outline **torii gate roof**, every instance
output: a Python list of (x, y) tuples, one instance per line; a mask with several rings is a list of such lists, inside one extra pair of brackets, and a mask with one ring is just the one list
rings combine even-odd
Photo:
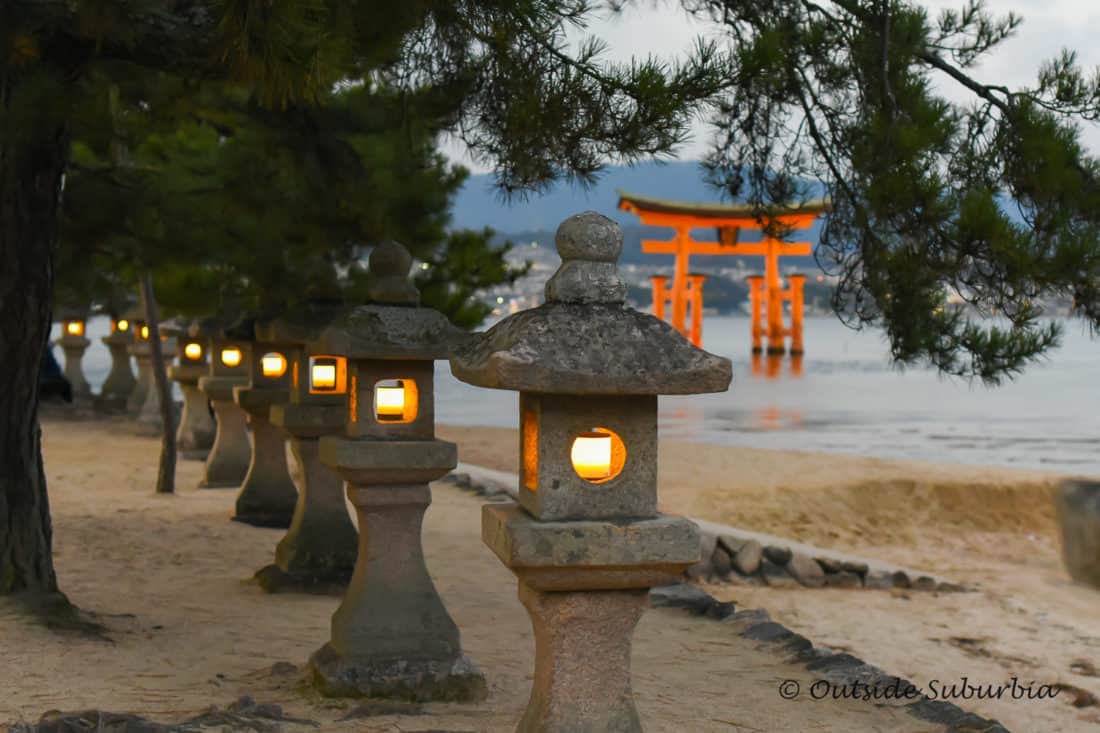
[[(744, 228), (754, 228), (760, 225), (753, 205), (730, 203), (696, 203), (671, 200), (634, 194), (619, 190), (619, 208), (636, 214), (647, 224), (645, 214), (664, 215), (656, 217), (662, 219), (680, 218), (696, 220), (699, 226), (736, 226)], [(772, 210), (771, 215), (786, 219), (802, 219), (808, 223), (821, 214), (830, 211), (829, 201), (822, 199), (805, 202), (798, 206)]]

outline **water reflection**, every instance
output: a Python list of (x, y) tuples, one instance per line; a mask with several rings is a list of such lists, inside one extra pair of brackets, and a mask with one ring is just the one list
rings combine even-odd
[(751, 372), (754, 377), (762, 376), (768, 379), (779, 379), (782, 375), (782, 367), (784, 360), (789, 359), (788, 376), (799, 379), (803, 374), (803, 355), (799, 354), (788, 356), (770, 354), (766, 355), (753, 353), (751, 363)]
[(770, 431), (794, 429), (800, 427), (803, 421), (803, 416), (800, 410), (794, 409), (785, 409), (774, 405), (754, 410), (752, 429), (758, 431)]

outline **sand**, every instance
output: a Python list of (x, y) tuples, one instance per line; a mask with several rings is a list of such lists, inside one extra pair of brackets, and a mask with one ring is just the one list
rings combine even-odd
[[(228, 522), (236, 492), (195, 489), (201, 464), (182, 462), (176, 496), (153, 495), (158, 442), (129, 434), (126, 423), (48, 421), (44, 443), (55, 527), (56, 562), (62, 588), (77, 605), (101, 615), (112, 642), (60, 636), (10, 614), (0, 615), (0, 721), (35, 720), (48, 709), (132, 711), (162, 721), (180, 720), (213, 705), (224, 706), (245, 694), (282, 705), (291, 715), (318, 721), (324, 731), (512, 731), (529, 693), (532, 650), (529, 622), (515, 597), (514, 578), (478, 541), (479, 499), (438, 485), (425, 527), (425, 550), (433, 578), (462, 631), (465, 650), (487, 672), (490, 703), (476, 706), (428, 705), (421, 715), (385, 715), (340, 722), (357, 704), (304, 696), (296, 672), (282, 662), (300, 666), (325, 639), (337, 598), (293, 595), (268, 596), (242, 580), (270, 561), (281, 532)], [(972, 681), (997, 684), (1017, 674), (1021, 681), (1066, 682), (1100, 695), (1099, 679), (1071, 670), (1078, 661), (1100, 663), (1099, 593), (1071, 586), (1060, 565), (1049, 498), (1054, 479), (1048, 475), (807, 454), (667, 443), (661, 449), (661, 500), (667, 510), (738, 525), (933, 571), (982, 589), (969, 595), (711, 586), (709, 591), (746, 607), (764, 608), (797, 632), (921, 683), (969, 675)], [(773, 689), (782, 678), (807, 676), (769, 653), (732, 636), (724, 625), (665, 608), (646, 614), (636, 634), (634, 673), (638, 704), (648, 731), (935, 731), (897, 710), (846, 703), (779, 700)], [(1098, 707), (1073, 708), (1068, 693), (1052, 701), (959, 701), (962, 707), (1000, 720), (1012, 731), (1100, 730)], [(514, 471), (515, 431), (480, 428), (442, 428), (441, 435), (459, 443), (461, 461)]]

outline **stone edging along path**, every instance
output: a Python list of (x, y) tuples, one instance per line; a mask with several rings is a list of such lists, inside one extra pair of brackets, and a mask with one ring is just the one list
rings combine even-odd
[[(840, 588), (881, 590), (899, 588), (921, 591), (957, 592), (971, 589), (927, 573), (856, 557), (807, 545), (776, 536), (690, 518), (700, 527), (702, 561), (687, 570), (686, 575), (689, 580), (779, 587)], [(460, 462), (455, 471), (439, 480), (491, 499), (517, 498), (518, 478), (513, 474)]]

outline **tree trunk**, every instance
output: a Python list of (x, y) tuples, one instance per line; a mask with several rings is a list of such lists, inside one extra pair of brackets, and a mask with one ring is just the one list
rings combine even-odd
[(142, 276), (142, 292), (149, 329), (150, 344), (152, 353), (152, 366), (155, 382), (149, 387), (157, 390), (159, 399), (162, 425), (162, 444), (156, 489), (156, 493), (174, 493), (174, 486), (176, 463), (176, 452), (175, 429), (171, 392), (167, 377), (163, 346), (160, 338), (159, 321), (151, 273), (146, 270)]
[(58, 228), (58, 210), (69, 149), (67, 116), (63, 100), (42, 98), (41, 86), (44, 79), (53, 90), (68, 87), (58, 76), (42, 71), (42, 67), (7, 64), (0, 69), (0, 595), (17, 593), (40, 597), (59, 595), (52, 557), (52, 531), (37, 412), (39, 369), (51, 328), (52, 259)]

